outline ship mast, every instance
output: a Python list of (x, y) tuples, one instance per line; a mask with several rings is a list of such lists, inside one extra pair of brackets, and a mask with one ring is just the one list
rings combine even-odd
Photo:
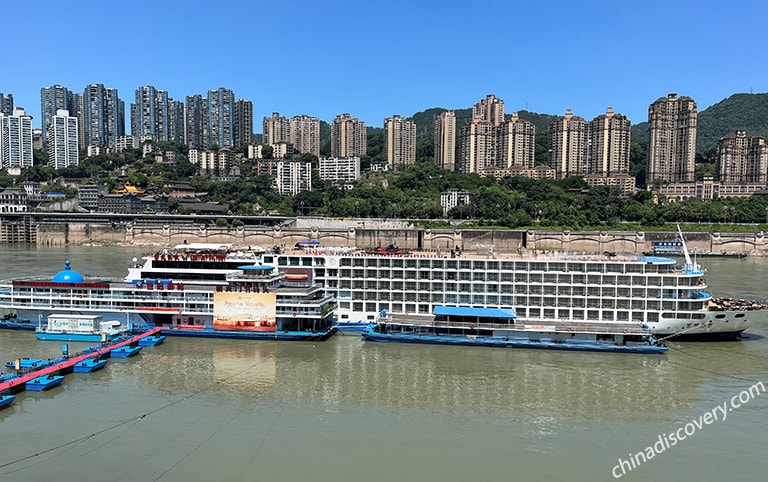
[(686, 268), (694, 269), (694, 264), (693, 264), (684, 238), (679, 224), (677, 224), (677, 227), (680, 238), (682, 245), (683, 253), (685, 258), (686, 264)]

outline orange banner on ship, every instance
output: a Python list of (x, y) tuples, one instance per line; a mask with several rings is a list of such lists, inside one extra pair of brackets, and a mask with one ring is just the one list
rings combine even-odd
[(272, 332), (276, 331), (276, 293), (219, 292), (215, 292), (214, 299), (213, 328), (219, 330), (253, 331)]

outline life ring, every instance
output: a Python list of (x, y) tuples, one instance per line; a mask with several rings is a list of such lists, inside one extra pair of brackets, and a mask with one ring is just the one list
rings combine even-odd
[(292, 314), (294, 318), (295, 317), (297, 316), (297, 312), (295, 310)]
[(628, 329), (626, 328), (624, 328), (623, 333), (626, 334), (628, 333)]
[(568, 326), (570, 327), (567, 327), (567, 331), (570, 332), (572, 332), (572, 327)]

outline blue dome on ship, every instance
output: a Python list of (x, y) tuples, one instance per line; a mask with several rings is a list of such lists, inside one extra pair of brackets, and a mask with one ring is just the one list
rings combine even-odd
[(79, 273), (71, 269), (71, 264), (69, 260), (66, 260), (64, 269), (58, 273), (52, 278), (51, 282), (62, 283), (79, 283), (84, 281), (84, 277)]

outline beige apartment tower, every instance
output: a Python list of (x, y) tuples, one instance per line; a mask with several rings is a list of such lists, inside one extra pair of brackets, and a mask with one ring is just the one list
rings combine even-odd
[(278, 112), (273, 112), (272, 117), (263, 117), (263, 136), (262, 143), (266, 145), (271, 145), (281, 143), (290, 143), (290, 122), (286, 117), (280, 116)]
[(474, 119), (485, 121), (494, 126), (500, 126), (504, 121), (504, 102), (500, 99), (496, 98), (494, 94), (488, 94), (486, 98), (478, 102), (473, 106), (472, 113), (473, 120)]
[(768, 148), (762, 135), (743, 131), (727, 134), (718, 141), (717, 148), (717, 169), (719, 173), (721, 184), (753, 184), (766, 185), (768, 173)]
[(648, 151), (647, 184), (660, 184), (686, 182), (693, 182), (696, 144), (697, 114), (697, 106), (692, 98), (686, 96), (678, 97), (673, 93), (664, 98), (659, 98), (649, 106), (648, 117), (649, 140)]
[(498, 126), (497, 131), (497, 138), (499, 159), (498, 166), (502, 168), (522, 167), (527, 168), (533, 168), (535, 161), (535, 139), (536, 133), (535, 126), (532, 122), (519, 118), (518, 113), (514, 112), (510, 119)]
[(367, 152), (367, 136), (365, 123), (353, 117), (348, 113), (344, 113), (336, 116), (333, 121), (331, 127), (331, 156), (340, 158), (347, 157), (358, 157), (365, 156)]
[(384, 119), (385, 141), (385, 149), (387, 157), (387, 161), (393, 169), (403, 169), (410, 165), (415, 164), (416, 158), (416, 127), (415, 122), (397, 115)]
[(557, 179), (563, 179), (573, 176), (582, 176), (586, 175), (589, 133), (589, 125), (583, 117), (574, 116), (571, 109), (567, 109), (565, 115), (557, 118), (550, 124), (549, 133), (550, 142), (549, 163), (555, 170)]
[(625, 116), (614, 113), (613, 108), (608, 106), (606, 113), (597, 117), (590, 122), (589, 164), (587, 168), (587, 174), (594, 174), (606, 177), (610, 177), (620, 174), (624, 175), (629, 173), (629, 168), (631, 129), (631, 122)]
[(300, 153), (312, 154), (319, 158), (320, 154), (320, 119), (306, 115), (299, 116), (294, 116), (290, 121), (290, 142), (294, 145), (294, 149)]
[(439, 114), (435, 119), (434, 150), (434, 159), (436, 164), (443, 169), (454, 171), (456, 167), (456, 140), (457, 136), (456, 125), (456, 119), (454, 111), (447, 111)]

